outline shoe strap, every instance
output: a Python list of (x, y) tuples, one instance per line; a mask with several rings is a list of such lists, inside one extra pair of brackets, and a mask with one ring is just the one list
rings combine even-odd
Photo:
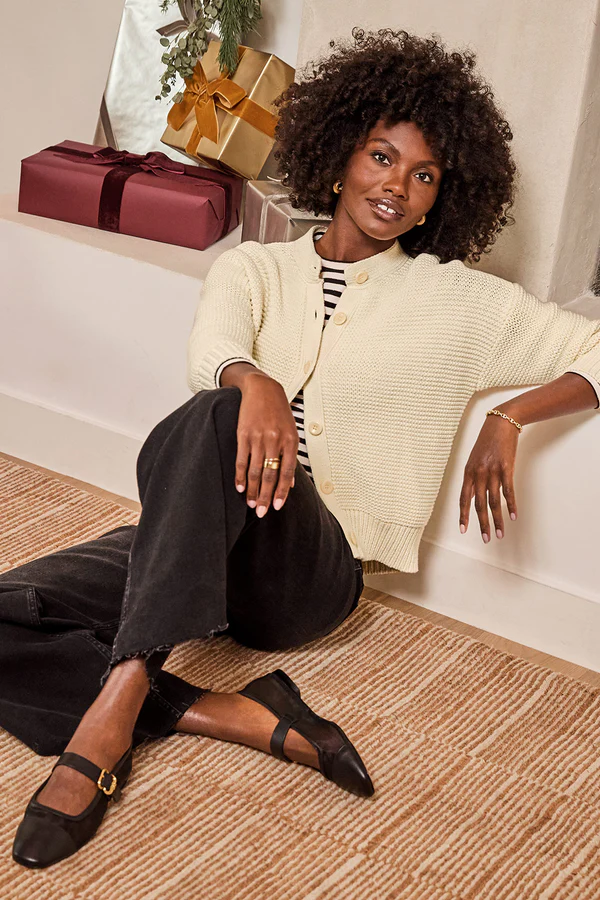
[(282, 761), (294, 762), (285, 755), (283, 748), (286, 737), (290, 728), (298, 720), (288, 715), (283, 715), (280, 719), (272, 734), (270, 742), (270, 750), (271, 754)]
[(61, 765), (69, 767), (77, 771), (86, 776), (95, 783), (98, 788), (111, 799), (115, 801), (120, 800), (121, 792), (116, 776), (107, 769), (102, 769), (84, 757), (76, 753), (70, 752), (64, 752), (59, 758), (55, 764), (54, 768)]

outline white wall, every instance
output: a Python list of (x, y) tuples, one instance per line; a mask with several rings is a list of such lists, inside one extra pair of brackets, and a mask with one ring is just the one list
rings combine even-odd
[[(550, 297), (561, 304), (566, 298), (575, 297), (582, 292), (582, 284), (590, 284), (598, 259), (600, 226), (600, 28), (597, 15), (588, 25), (589, 53), (588, 71), (579, 112), (575, 143), (562, 218), (555, 248)], [(600, 318), (600, 298), (596, 297), (590, 305), (594, 317)]]
[(247, 46), (272, 53), (279, 57), (294, 68), (296, 64), (302, 12), (302, 0), (262, 0), (261, 6), (262, 16), (256, 27), (256, 32), (250, 32), (244, 39)]

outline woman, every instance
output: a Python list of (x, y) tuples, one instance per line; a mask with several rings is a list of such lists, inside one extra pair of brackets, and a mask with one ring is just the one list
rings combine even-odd
[[(505, 224), (513, 196), (514, 165), (509, 152), (510, 131), (474, 68), (473, 54), (447, 53), (440, 43), (386, 30), (369, 36), (355, 30), (355, 46), (342, 46), (279, 99), (278, 158), (295, 204), (333, 217), (328, 228), (315, 227), (292, 244), (246, 242), (222, 254), (207, 275), (189, 343), (187, 380), (195, 396), (157, 425), (141, 449), (137, 469), (142, 509), (139, 525), (114, 530), (98, 539), (28, 564), (2, 576), (2, 724), (40, 753), (65, 753), (27, 808), (12, 849), (15, 860), (31, 867), (46, 866), (73, 853), (95, 834), (111, 797), (117, 798), (131, 768), (132, 743), (180, 731), (240, 742), (316, 768), (345, 789), (369, 797), (374, 789), (363, 762), (343, 730), (309, 710), (291, 679), (281, 669), (258, 678), (236, 693), (222, 694), (194, 687), (161, 670), (169, 651), (181, 641), (220, 633), (265, 651), (298, 647), (332, 631), (356, 608), (365, 571), (418, 571), (418, 545), (433, 506), (462, 413), (473, 393), (497, 385), (544, 384), (490, 411), (465, 468), (459, 523), (466, 532), (473, 495), (484, 542), (490, 538), (488, 501), (498, 538), (504, 533), (500, 489), (512, 519), (517, 515), (512, 473), (521, 425), (599, 406), (600, 324), (532, 297), (519, 286), (470, 268)], [(67, 671), (79, 672), (75, 688)]]

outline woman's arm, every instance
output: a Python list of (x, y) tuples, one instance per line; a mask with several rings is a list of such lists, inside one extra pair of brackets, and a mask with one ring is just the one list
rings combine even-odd
[[(600, 322), (560, 308), (554, 303), (543, 303), (516, 284), (513, 304), (478, 385), (478, 391), (495, 386), (545, 382), (540, 386), (514, 397), (494, 408), (523, 425), (600, 407)], [(489, 503), (497, 537), (502, 539), (504, 532), (501, 499), (502, 490), (511, 519), (517, 519), (517, 508), (514, 487), (514, 470), (520, 430), (510, 421), (502, 416), (490, 415), (485, 420), (465, 467), (463, 483), (459, 501), (460, 511), (459, 524), (462, 534), (468, 529), (471, 502), (474, 498), (483, 541), (490, 541)], [(572, 366), (585, 374), (569, 371)]]
[[(567, 372), (553, 381), (517, 396), (495, 407), (515, 419), (521, 426), (598, 407), (598, 398), (592, 384), (583, 376), (571, 372)], [(505, 422), (501, 417), (493, 417)]]
[[(460, 509), (459, 526), (462, 533), (468, 529), (471, 501), (474, 497), (484, 544), (490, 541), (490, 526), (488, 514), (488, 501), (492, 514), (496, 536), (501, 539), (504, 533), (500, 489), (504, 495), (511, 520), (517, 519), (517, 508), (514, 487), (514, 471), (519, 431), (513, 423), (500, 416), (490, 415), (485, 420), (465, 467), (463, 483), (459, 503)], [(570, 414), (597, 407), (598, 399), (593, 386), (582, 376), (570, 372), (547, 384), (519, 395), (495, 407), (522, 425)]]

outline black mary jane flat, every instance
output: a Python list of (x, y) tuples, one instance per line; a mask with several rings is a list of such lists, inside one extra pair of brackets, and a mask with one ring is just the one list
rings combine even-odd
[(111, 772), (103, 769), (76, 753), (66, 752), (61, 755), (53, 768), (62, 765), (72, 768), (88, 777), (97, 785), (98, 793), (83, 812), (75, 816), (62, 813), (38, 802), (37, 797), (48, 782), (50, 777), (38, 788), (28, 804), (23, 818), (17, 830), (13, 846), (13, 858), (17, 863), (30, 868), (44, 868), (72, 855), (91, 839), (99, 828), (110, 801), (118, 801), (131, 772), (132, 764), (132, 748), (130, 747)]
[(292, 727), (317, 750), (320, 770), (323, 775), (345, 790), (362, 797), (371, 797), (374, 793), (374, 787), (364, 764), (357, 751), (345, 733), (337, 724), (316, 715), (301, 698), (299, 688), (283, 670), (278, 669), (273, 672), (255, 679), (237, 693), (259, 702), (278, 717), (279, 721), (273, 732), (270, 743), (271, 754), (279, 759), (291, 762), (284, 752), (283, 747), (288, 731)]

